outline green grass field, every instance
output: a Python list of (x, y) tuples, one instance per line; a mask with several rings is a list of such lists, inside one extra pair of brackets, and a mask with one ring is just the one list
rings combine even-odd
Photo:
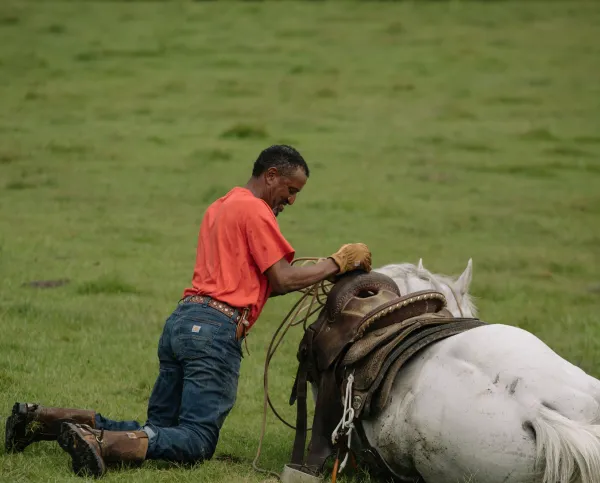
[[(600, 8), (595, 2), (252, 3), (116, 2), (30, 2), (2, 0), (0, 10), (0, 432), (15, 400), (94, 409), (111, 418), (144, 420), (147, 400), (157, 372), (156, 345), (164, 322), (191, 279), (199, 222), (207, 205), (235, 185), (245, 184), (259, 150), (273, 143), (291, 143), (303, 153), (313, 172), (295, 205), (281, 216), (282, 230), (301, 256), (326, 256), (348, 241), (365, 241), (373, 251), (374, 265), (423, 260), (431, 271), (459, 275), (471, 256), (475, 262), (472, 290), (484, 321), (517, 325), (534, 333), (562, 356), (600, 378)], [(148, 462), (141, 469), (110, 472), (108, 482), (257, 482), (265, 479), (250, 467), (257, 448), (262, 412), (262, 379), (265, 350), (273, 332), (298, 295), (271, 300), (248, 340), (250, 355), (243, 360), (238, 400), (224, 427), (217, 452), (223, 458), (189, 469)], [(54, 443), (40, 443), (17, 455), (0, 454), (1, 482), (81, 482), (70, 471), (70, 458)], [(291, 419), (295, 409), (286, 405), (296, 368), (296, 346), (301, 335), (298, 330), (289, 337), (272, 365), (271, 385), (276, 405)], [(277, 472), (288, 462), (294, 434), (270, 415), (260, 464)], [(51, 289), (30, 286), (31, 281), (68, 279), (68, 283)], [(369, 481), (367, 474), (341, 481)]]

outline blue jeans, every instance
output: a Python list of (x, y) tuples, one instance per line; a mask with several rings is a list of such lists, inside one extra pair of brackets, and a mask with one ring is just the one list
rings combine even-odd
[(148, 403), (147, 422), (143, 427), (136, 421), (112, 421), (97, 413), (96, 428), (115, 431), (145, 430), (149, 436), (149, 445), (146, 458), (188, 463), (197, 462), (212, 458), (217, 444), (221, 428), (236, 399), (242, 348), (241, 341), (236, 340), (236, 325), (233, 319), (204, 304), (181, 303), (166, 321), (158, 346), (159, 373)]

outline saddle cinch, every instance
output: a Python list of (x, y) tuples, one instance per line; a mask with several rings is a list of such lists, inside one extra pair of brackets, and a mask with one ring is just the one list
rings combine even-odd
[[(335, 284), (317, 320), (307, 328), (297, 354), (299, 365), (289, 404), (297, 403), (296, 434), (291, 461), (284, 471), (298, 473), (288, 481), (314, 481), (310, 478), (322, 473), (325, 462), (347, 443), (343, 436), (334, 443), (331, 436), (339, 430), (339, 422), (345, 418), (350, 404), (353, 413), (352, 420), (362, 442), (366, 443), (360, 423), (362, 418), (373, 416), (386, 407), (393, 382), (398, 372), (413, 355), (432, 343), (486, 323), (474, 318), (454, 318), (447, 309), (444, 295), (436, 291), (420, 291), (402, 297), (395, 282), (387, 276), (374, 272), (345, 275)], [(307, 381), (315, 384), (318, 390), (309, 448), (305, 458), (305, 447), (307, 435)], [(362, 456), (366, 463), (375, 466), (380, 471), (385, 465), (374, 448), (364, 448)]]

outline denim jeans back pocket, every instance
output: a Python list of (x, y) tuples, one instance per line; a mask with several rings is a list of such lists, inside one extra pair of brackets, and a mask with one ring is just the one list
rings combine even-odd
[(200, 358), (208, 354), (213, 346), (213, 342), (217, 333), (222, 329), (222, 323), (214, 320), (204, 320), (196, 318), (183, 317), (177, 321), (177, 326), (173, 333), (174, 337), (173, 346), (176, 357), (183, 359), (195, 359)]

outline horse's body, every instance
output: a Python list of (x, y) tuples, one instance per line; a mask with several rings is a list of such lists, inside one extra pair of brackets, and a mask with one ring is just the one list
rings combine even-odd
[[(492, 324), (470, 330), (436, 343), (415, 356), (397, 376), (388, 407), (373, 420), (363, 420), (362, 424), (369, 443), (380, 453), (388, 467), (401, 481), (435, 483), (569, 483), (600, 483), (600, 382), (560, 357), (534, 335), (515, 327)], [(449, 310), (457, 317), (472, 317), (476, 310), (468, 294), (471, 277), (471, 261), (458, 280), (432, 274), (423, 268), (420, 262), (418, 267), (408, 264), (388, 266), (375, 270), (393, 278), (403, 294), (426, 289), (440, 290), (446, 295)]]

